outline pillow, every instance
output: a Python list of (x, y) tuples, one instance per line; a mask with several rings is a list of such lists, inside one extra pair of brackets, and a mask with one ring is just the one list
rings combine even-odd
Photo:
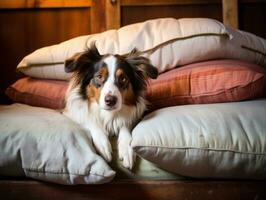
[(14, 104), (10, 106), (0, 106), (0, 175), (5, 176), (25, 176), (40, 180), (53, 182), (63, 184), (96, 184), (105, 183), (111, 181), (115, 174), (102, 158), (96, 154), (93, 148), (90, 137), (73, 122), (63, 115), (53, 110), (35, 107), (19, 104)]
[(93, 35), (81, 36), (64, 42), (59, 44), (39, 49), (23, 58), (18, 65), (17, 70), (27, 75), (32, 77), (69, 80), (70, 74), (65, 73), (64, 68), (64, 61), (76, 53), (83, 51), (89, 47), (94, 41), (101, 54), (111, 53), (114, 54), (127, 54), (135, 47), (142, 52), (142, 55), (149, 58), (153, 64), (157, 67), (160, 73), (178, 66), (201, 61), (220, 58), (230, 58), (243, 60), (266, 66), (266, 41), (263, 39), (252, 34), (232, 29), (228, 29), (222, 24), (216, 20), (203, 18), (187, 18), (181, 19), (163, 18), (161, 19), (149, 20), (142, 23), (133, 24), (121, 28), (117, 30), (111, 30), (101, 33)]
[(36, 106), (45, 107), (55, 109), (60, 109), (64, 108), (65, 103), (64, 100), (65, 94), (68, 86), (68, 82), (64, 81), (57, 80), (37, 79), (26, 77), (27, 78), (22, 78), (17, 81), (6, 89), (6, 94), (13, 102), (24, 103), (29, 105)]
[(150, 86), (148, 89), (147, 97), (150, 103), (150, 109), (153, 110), (159, 108), (184, 104), (197, 104), (212, 103), (227, 102), (245, 100), (263, 97), (266, 97), (266, 70), (254, 64), (235, 60), (218, 60), (214, 61), (210, 61), (192, 64), (171, 70), (160, 75), (158, 79), (150, 81)]
[[(149, 106), (149, 110), (154, 110), (158, 108), (184, 104), (212, 103), (244, 100), (262, 97), (266, 97), (266, 71), (257, 65), (235, 60), (217, 60), (215, 61), (208, 61), (184, 66), (179, 68), (173, 69), (160, 75), (156, 80), (151, 80), (148, 89), (147, 98), (150, 102)], [(16, 82), (7, 89), (6, 94), (15, 102), (25, 103), (35, 106), (47, 107), (56, 109), (60, 109), (64, 107), (64, 98), (68, 83), (65, 81), (57, 81), (41, 79), (23, 78)]]
[(265, 117), (266, 109), (266, 99), (241, 102), (182, 106), (170, 107), (158, 110), (148, 115), (133, 129), (132, 142), (131, 144), (137, 154), (164, 169), (186, 176), (201, 178), (219, 178), (262, 179), (266, 179), (266, 121)]
[(136, 157), (133, 168), (130, 170), (124, 167), (121, 159), (119, 159), (118, 153), (117, 142), (117, 138), (115, 137), (109, 137), (112, 147), (112, 161), (109, 163), (112, 168), (116, 171), (116, 179), (124, 179), (145, 180), (183, 180), (187, 178), (174, 173), (172, 173), (167, 171), (160, 168), (153, 163), (146, 160), (138, 156), (136, 156)]

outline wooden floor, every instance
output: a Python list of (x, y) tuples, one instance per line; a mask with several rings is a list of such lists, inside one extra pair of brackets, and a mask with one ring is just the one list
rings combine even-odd
[(26, 181), (22, 180), (18, 181), (14, 180), (0, 180), (0, 199), (6, 200), (13, 199), (36, 199), (40, 200), (47, 199), (77, 200), (90, 199), (96, 200), (107, 199), (113, 199), (111, 200), (121, 199), (134, 200), (132, 199), (147, 200), (151, 199), (154, 200), (158, 199), (162, 200), (185, 199), (189, 200), (192, 199), (204, 199), (227, 200), (231, 199), (235, 200), (240, 199), (250, 199), (257, 200), (266, 199), (266, 181), (188, 181), (147, 181), (117, 180), (108, 184), (100, 185), (88, 185), (68, 186), (46, 183), (35, 181)]

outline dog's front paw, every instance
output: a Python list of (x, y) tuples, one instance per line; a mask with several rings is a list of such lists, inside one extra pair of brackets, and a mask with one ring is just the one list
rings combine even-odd
[(95, 139), (94, 144), (96, 149), (99, 154), (108, 162), (110, 162), (112, 159), (112, 147), (109, 141), (107, 140), (109, 139), (102, 139), (104, 138), (96, 140)]
[(118, 149), (119, 159), (122, 160), (122, 165), (126, 168), (130, 169), (130, 171), (133, 167), (136, 156), (134, 152), (132, 147), (128, 144), (130, 143), (119, 143), (118, 145)]

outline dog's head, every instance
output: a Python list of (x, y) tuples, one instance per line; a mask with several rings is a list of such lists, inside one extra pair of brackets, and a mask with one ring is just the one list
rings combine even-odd
[(86, 99), (91, 102), (96, 101), (101, 109), (116, 111), (121, 109), (123, 104), (126, 105), (135, 105), (140, 97), (146, 89), (147, 85), (147, 79), (150, 78), (156, 79), (158, 75), (157, 69), (151, 65), (148, 59), (137, 55), (135, 49), (127, 56), (113, 55), (109, 54), (105, 55), (100, 55), (95, 45), (93, 45), (88, 50), (82, 53), (78, 53), (65, 61), (65, 72), (73, 72), (73, 76), (75, 83), (75, 85), (81, 87), (79, 92), (82, 98)]

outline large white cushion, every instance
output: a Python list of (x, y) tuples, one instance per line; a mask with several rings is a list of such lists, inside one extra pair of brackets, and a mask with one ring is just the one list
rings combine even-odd
[(21, 176), (25, 175), (32, 178), (36, 179), (64, 184), (96, 184), (108, 182), (114, 177), (115, 173), (100, 156), (95, 153), (93, 149), (90, 136), (84, 132), (73, 122), (58, 112), (53, 110), (35, 107), (19, 104), (14, 104), (10, 106), (0, 106), (0, 175), (11, 176)]
[(24, 58), (19, 64), (17, 69), (25, 74), (33, 77), (57, 79), (68, 79), (71, 75), (64, 72), (64, 61), (75, 53), (85, 51), (92, 43), (96, 41), (96, 45), (101, 54), (111, 53), (114, 54), (124, 54), (128, 53), (135, 47), (141, 51), (145, 51), (160, 46), (157, 50), (150, 54), (145, 53), (144, 56), (148, 57), (155, 66), (162, 72), (178, 66), (200, 61), (221, 58), (229, 58), (249, 61), (261, 65), (266, 65), (266, 41), (252, 34), (231, 29), (226, 29), (223, 24), (213, 19), (199, 18), (174, 19), (170, 18), (163, 18), (161, 19), (151, 20), (140, 23), (129, 25), (116, 30), (107, 31), (99, 34), (83, 36), (72, 39), (59, 44), (39, 49)]
[(164, 169), (183, 175), (192, 177), (215, 178), (241, 178), (262, 179), (266, 179), (266, 100), (253, 100), (253, 101), (213, 104), (179, 106), (162, 109), (149, 114), (137, 125), (133, 131), (133, 140), (131, 144), (136, 152), (142, 157), (156, 164)]

